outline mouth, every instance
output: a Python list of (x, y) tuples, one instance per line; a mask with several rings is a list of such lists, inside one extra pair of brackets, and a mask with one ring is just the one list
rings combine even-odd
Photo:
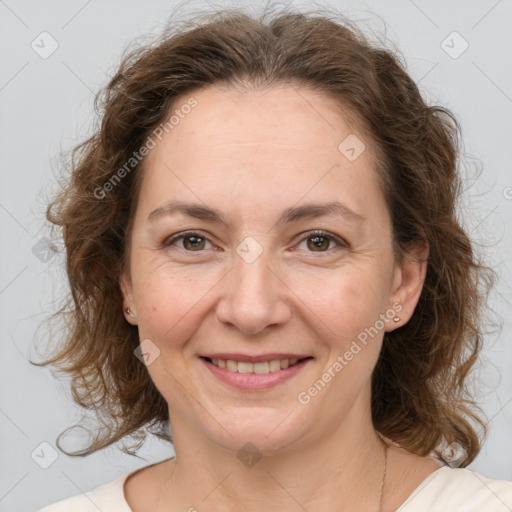
[(215, 358), (203, 357), (206, 361), (219, 368), (225, 369), (229, 372), (235, 372), (247, 374), (249, 373), (256, 374), (265, 374), (277, 372), (289, 368), (306, 359), (311, 359), (311, 357), (295, 358), (271, 359), (264, 361), (257, 362), (243, 361), (233, 359)]
[(310, 356), (304, 356), (293, 354), (275, 354), (263, 356), (249, 356), (237, 354), (214, 354), (199, 357), (212, 374), (221, 381), (233, 387), (246, 390), (263, 390), (268, 389), (289, 379), (296, 375), (314, 358)]

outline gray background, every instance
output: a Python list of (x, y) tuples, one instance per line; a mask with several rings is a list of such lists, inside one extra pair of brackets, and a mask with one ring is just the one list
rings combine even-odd
[[(27, 511), (94, 487), (147, 464), (167, 458), (172, 454), (164, 444), (150, 439), (139, 453), (140, 459), (122, 454), (116, 446), (86, 458), (66, 456), (61, 452), (52, 464), (56, 435), (79, 419), (79, 408), (72, 403), (67, 382), (55, 380), (48, 368), (39, 369), (28, 364), (27, 357), (37, 358), (33, 341), (44, 343), (48, 333), (38, 325), (55, 309), (66, 285), (61, 256), (51, 256), (47, 249), (49, 233), (43, 222), (45, 200), (52, 192), (56, 172), (55, 161), (61, 149), (68, 149), (91, 131), (93, 92), (106, 83), (127, 43), (137, 36), (160, 30), (175, 3), (155, 0), (146, 2), (91, 0), (54, 1), (0, 0), (0, 214), (2, 249), (0, 253), (0, 325), (2, 341), (0, 415), (0, 511)], [(468, 165), (462, 170), (466, 176), (465, 221), (472, 237), (485, 249), (500, 278), (490, 304), (503, 328), (488, 338), (481, 365), (475, 374), (480, 380), (476, 386), (489, 424), (489, 435), (481, 454), (469, 468), (493, 478), (512, 480), (512, 347), (510, 341), (512, 309), (510, 258), (512, 238), (512, 175), (511, 170), (512, 85), (511, 46), (512, 1), (508, 0), (455, 1), (389, 0), (366, 2), (344, 1), (328, 2), (353, 19), (361, 21), (368, 31), (384, 32), (403, 51), (411, 74), (429, 100), (450, 107), (462, 123)], [(51, 50), (52, 40), (39, 35), (46, 30), (59, 45), (56, 51), (45, 59), (39, 54)], [(198, 8), (237, 4), (193, 2)], [(305, 5), (295, 1), (294, 5), (299, 10)]]

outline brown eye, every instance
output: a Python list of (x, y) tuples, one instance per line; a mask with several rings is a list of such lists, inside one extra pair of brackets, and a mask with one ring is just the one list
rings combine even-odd
[(190, 250), (199, 250), (204, 249), (205, 243), (206, 242), (204, 238), (195, 236), (188, 236), (183, 238), (183, 245), (185, 249)]
[(212, 247), (207, 247), (206, 244), (209, 243), (211, 244), (206, 238), (197, 233), (182, 233), (173, 236), (168, 239), (163, 243), (163, 247), (174, 246), (180, 249), (191, 252), (199, 252)]
[(328, 249), (331, 241), (329, 238), (322, 236), (312, 236), (314, 237), (309, 237), (307, 240), (307, 245), (310, 250), (315, 251), (323, 251)]
[[(298, 249), (306, 250), (307, 252), (328, 253), (337, 248), (348, 248), (349, 246), (344, 240), (337, 236), (321, 230), (317, 230), (304, 234), (306, 235), (302, 240), (298, 246)], [(305, 243), (306, 247), (301, 246)]]

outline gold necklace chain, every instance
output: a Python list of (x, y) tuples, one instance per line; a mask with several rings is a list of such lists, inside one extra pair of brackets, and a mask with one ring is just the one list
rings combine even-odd
[(382, 505), (383, 491), (386, 478), (387, 468), (388, 452), (389, 444), (385, 443), (381, 436), (381, 441), (383, 442), (384, 446), (384, 465), (383, 476), (380, 488), (379, 499), (379, 505), (378, 512), (380, 512), (382, 508)]
[(155, 511), (160, 503), (163, 495), (168, 486), (172, 479), (174, 475), (176, 468), (176, 464), (175, 462), (173, 470), (169, 478), (163, 487), (160, 493), (157, 501), (153, 509), (153, 511)]
[[(387, 471), (388, 451), (389, 446), (382, 438), (379, 433), (379, 437), (381, 437), (381, 441), (384, 445), (384, 466), (382, 482), (381, 481), (379, 496), (379, 507), (377, 512), (381, 512), (382, 505), (383, 491), (385, 483)], [(176, 464), (174, 464), (173, 470), (169, 478), (163, 487), (159, 495), (157, 502), (152, 510), (156, 510), (161, 501), (162, 497), (173, 477), (176, 469)]]

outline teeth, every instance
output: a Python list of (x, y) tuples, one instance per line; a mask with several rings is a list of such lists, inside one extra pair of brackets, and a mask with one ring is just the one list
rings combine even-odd
[(281, 368), (281, 361), (277, 360), (273, 360), (269, 362), (269, 371), (272, 372), (279, 371)]
[(254, 373), (259, 374), (265, 374), (270, 372), (269, 362), (259, 362), (257, 363), (253, 363)]
[(220, 359), (215, 358), (211, 360), (214, 365), (221, 368), (225, 368), (229, 371), (233, 372), (246, 373), (265, 374), (278, 371), (292, 366), (298, 362), (298, 359), (271, 360), (269, 361), (254, 363), (230, 360)]
[(226, 368), (230, 371), (234, 372), (238, 371), (238, 363), (235, 361), (231, 360), (227, 360), (226, 363)]
[(236, 363), (235, 361), (228, 361), (228, 363), (234, 363), (238, 368), (238, 372), (241, 373), (253, 373), (254, 371), (254, 364), (252, 363), (244, 362), (240, 362)]

